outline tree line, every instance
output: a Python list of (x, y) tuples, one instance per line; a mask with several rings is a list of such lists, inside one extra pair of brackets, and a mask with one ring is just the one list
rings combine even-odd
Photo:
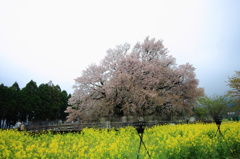
[(68, 105), (68, 99), (72, 96), (65, 91), (61, 89), (59, 85), (54, 85), (51, 80), (49, 83), (39, 85), (34, 81), (32, 80), (23, 88), (21, 89), (16, 81), (12, 86), (8, 87), (3, 84), (0, 85), (0, 128), (8, 128), (12, 125), (15, 125), (17, 121), (24, 122), (29, 122), (40, 123), (59, 120), (66, 120), (66, 113), (64, 113)]

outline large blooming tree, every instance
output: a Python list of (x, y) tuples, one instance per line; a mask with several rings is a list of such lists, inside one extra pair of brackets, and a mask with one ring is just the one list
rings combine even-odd
[(147, 37), (143, 43), (137, 43), (130, 51), (130, 45), (126, 44), (118, 46), (114, 49), (109, 49), (105, 58), (101, 61), (99, 65), (95, 64), (91, 65), (83, 71), (81, 76), (76, 79), (74, 87), (75, 89), (73, 96), (68, 100), (70, 105), (65, 112), (70, 114), (67, 116), (69, 122), (75, 119), (88, 120), (93, 120), (103, 116), (124, 116), (122, 115), (143, 116), (148, 115), (167, 116), (171, 114), (191, 113), (193, 104), (198, 96), (203, 95), (203, 89), (198, 88), (198, 81), (195, 77), (194, 68), (191, 64), (177, 65), (174, 58), (168, 54), (168, 50), (163, 45), (161, 40), (150, 39)]

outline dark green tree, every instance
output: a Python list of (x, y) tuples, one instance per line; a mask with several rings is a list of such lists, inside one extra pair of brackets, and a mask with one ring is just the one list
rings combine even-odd
[(64, 113), (64, 110), (66, 110), (69, 97), (66, 91), (61, 91), (61, 89), (59, 85), (55, 85), (50, 81), (49, 83), (40, 85), (38, 91), (41, 101), (41, 102), (38, 109), (38, 113), (36, 117), (39, 120), (55, 121), (59, 119), (64, 120), (66, 119), (66, 113)]
[(55, 87), (52, 83), (52, 82), (47, 83), (49, 84), (41, 84), (39, 87), (39, 94), (41, 101), (40, 105), (39, 105), (36, 118), (39, 120), (45, 120), (49, 121), (50, 120), (54, 120), (58, 119), (58, 115), (60, 110), (60, 106), (61, 102), (60, 95), (58, 92), (58, 88)]
[(0, 87), (0, 128), (5, 128), (4, 125), (4, 121), (6, 120), (6, 116), (8, 112), (8, 98), (7, 94), (8, 88), (7, 86), (4, 86), (4, 84), (1, 84)]
[(0, 118), (1, 128), (9, 128), (10, 125), (15, 125), (15, 124), (19, 119), (20, 106), (21, 104), (20, 90), (19, 86), (17, 82), (15, 82), (11, 87), (3, 86), (5, 85), (1, 84), (0, 89), (0, 113), (1, 111)]
[(68, 95), (68, 94), (64, 89), (61, 93), (61, 104), (59, 116), (59, 119), (64, 120), (66, 120), (67, 114), (67, 113), (63, 112), (67, 109), (68, 103), (69, 98), (71, 98), (71, 94)]
[(9, 121), (11, 125), (15, 125), (16, 122), (20, 119), (21, 103), (20, 89), (18, 84), (16, 81), (12, 86), (8, 88), (9, 105), (7, 117), (7, 121)]
[(37, 114), (38, 109), (41, 102), (41, 100), (38, 94), (38, 87), (36, 83), (32, 79), (22, 90), (22, 105), (23, 103), (22, 109), (24, 110), (23, 113), (24, 113), (23, 116), (24, 116), (29, 120), (35, 120), (35, 118)]

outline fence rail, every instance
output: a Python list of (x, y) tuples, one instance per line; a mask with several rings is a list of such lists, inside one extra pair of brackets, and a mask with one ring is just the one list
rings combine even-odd
[(106, 121), (108, 122), (90, 123), (78, 123), (64, 124), (46, 125), (29, 126), (25, 126), (25, 129), (28, 131), (36, 132), (37, 131), (42, 131), (61, 132), (76, 132), (80, 131), (85, 128), (100, 128), (98, 129), (105, 128), (117, 128), (129, 126), (137, 127), (140, 124), (145, 127), (151, 127), (156, 125), (173, 124), (184, 124), (187, 122), (171, 122), (167, 121), (155, 122), (114, 122)]

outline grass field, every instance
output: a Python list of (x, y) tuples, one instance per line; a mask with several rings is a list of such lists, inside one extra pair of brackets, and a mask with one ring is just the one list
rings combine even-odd
[[(137, 158), (139, 142), (139, 137), (136, 131), (133, 127), (128, 127), (126, 128), (121, 128), (116, 131), (114, 130), (86, 128), (80, 133), (55, 134), (47, 133), (39, 135), (31, 135), (26, 132), (20, 132), (12, 130), (0, 130), (0, 158), (6, 159), (9, 158), (31, 158), (35, 159), (47, 158), (51, 159), (60, 158), (64, 159), (69, 158), (80, 159), (84, 158), (97, 159), (104, 159), (108, 158), (117, 159), (129, 158), (127, 159)], [(152, 158), (157, 159), (181, 159), (185, 158), (194, 159), (201, 159), (234, 158), (238, 158), (240, 153), (240, 122), (226, 122), (221, 125), (222, 136), (218, 133), (216, 124), (194, 124), (174, 125), (156, 126), (146, 129), (144, 133), (143, 139)], [(140, 158), (149, 158), (143, 146), (142, 145), (141, 150)]]

